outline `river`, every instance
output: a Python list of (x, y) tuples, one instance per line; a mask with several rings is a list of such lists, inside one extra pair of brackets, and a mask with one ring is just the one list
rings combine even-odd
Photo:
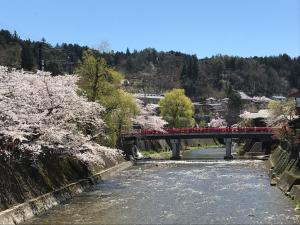
[[(283, 195), (283, 193), (275, 187), (270, 186), (266, 168), (263, 161), (238, 160), (228, 161), (218, 159), (212, 160), (155, 161), (139, 162), (136, 166), (124, 171), (110, 179), (93, 186), (90, 190), (77, 196), (70, 201), (26, 222), (26, 224), (193, 224), (272, 224), (300, 223), (299, 216), (294, 209), (295, 203)], [(202, 154), (211, 156), (210, 151), (224, 155), (220, 149), (210, 149), (190, 152), (194, 157)]]

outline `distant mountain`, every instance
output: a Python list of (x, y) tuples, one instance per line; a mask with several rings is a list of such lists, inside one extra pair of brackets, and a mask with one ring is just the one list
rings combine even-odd
[[(285, 54), (277, 56), (265, 57), (252, 57), (246, 58), (234, 56), (219, 55), (209, 58), (199, 59), (195, 56), (173, 51), (165, 52), (159, 52), (152, 48), (148, 48), (141, 51), (112, 52), (108, 53), (101, 53), (97, 50), (93, 50), (96, 54), (105, 58), (108, 64), (114, 67), (119, 71), (123, 73), (128, 81), (127, 89), (133, 92), (162, 93), (175, 87), (183, 87), (188, 95), (195, 100), (210, 96), (219, 97), (226, 97), (229, 89), (242, 90), (251, 96), (262, 95), (268, 96), (275, 95), (285, 95), (295, 89), (300, 89), (300, 57), (292, 58)], [(44, 67), (44, 69), (50, 71), (54, 74), (72, 73), (83, 53), (89, 47), (63, 43), (63, 44), (52, 46), (44, 40), (38, 41), (23, 40), (19, 38), (16, 32), (12, 34), (6, 30), (0, 30), (0, 65), (22, 68), (29, 70), (33, 70)]]

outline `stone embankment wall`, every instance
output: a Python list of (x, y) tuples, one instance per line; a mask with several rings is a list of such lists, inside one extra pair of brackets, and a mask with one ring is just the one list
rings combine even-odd
[(287, 195), (294, 199), (298, 202), (300, 202), (300, 164), (299, 155), (294, 153), (299, 151), (294, 147), (288, 147), (284, 148), (280, 145), (271, 155), (269, 159), (271, 184), (277, 184), (278, 188), (284, 192)]
[(129, 166), (130, 162), (125, 162), (121, 156), (117, 162), (110, 161), (109, 158), (104, 158), (105, 166), (94, 165), (84, 163), (73, 157), (64, 155), (45, 155), (38, 158), (34, 161), (21, 157), (19, 161), (13, 160), (4, 160), (4, 157), (0, 157), (0, 224), (17, 224), (52, 207), (61, 203), (74, 196), (74, 195), (83, 191), (88, 187), (112, 172), (122, 169)]

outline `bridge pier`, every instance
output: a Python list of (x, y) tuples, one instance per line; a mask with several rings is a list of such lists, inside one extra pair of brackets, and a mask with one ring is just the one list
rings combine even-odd
[(172, 155), (170, 159), (173, 160), (177, 160), (181, 159), (180, 152), (180, 139), (171, 139), (170, 141), (171, 145)]
[(224, 159), (229, 160), (229, 159), (233, 159), (233, 157), (231, 153), (232, 145), (232, 138), (224, 138), (225, 145), (226, 151), (226, 155), (225, 153)]

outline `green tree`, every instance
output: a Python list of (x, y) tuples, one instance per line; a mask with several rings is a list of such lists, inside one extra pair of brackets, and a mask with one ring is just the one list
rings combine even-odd
[(103, 139), (102, 143), (113, 147), (120, 146), (119, 139), (122, 132), (127, 132), (131, 130), (132, 126), (132, 120), (131, 120), (134, 116), (138, 114), (138, 110), (135, 99), (132, 96), (132, 95), (126, 92), (121, 89), (110, 90), (111, 94), (107, 93), (104, 95), (102, 97), (101, 103), (105, 106), (107, 110), (105, 111), (104, 118), (107, 126), (106, 129), (106, 135), (107, 133), (109, 138)]
[(170, 127), (189, 127), (193, 126), (194, 122), (193, 115), (194, 115), (194, 111), (193, 107), (192, 102), (185, 94), (184, 90), (182, 89), (173, 89), (173, 90), (166, 93), (164, 98), (160, 100), (159, 104), (160, 106), (161, 116), (168, 122)]
[(188, 61), (183, 65), (182, 70), (180, 76), (181, 83), (183, 88), (184, 88), (187, 95), (187, 96), (192, 97), (194, 97), (197, 91), (198, 86), (197, 88), (196, 82), (198, 78), (199, 74), (199, 66), (198, 64), (199, 62), (196, 56), (194, 55), (190, 57), (189, 57)]
[(294, 99), (289, 99), (288, 101), (284, 102), (277, 101), (273, 101), (273, 100), (269, 102), (268, 107), (271, 111), (272, 113), (272, 117), (275, 119), (281, 116), (283, 116), (286, 121), (291, 121), (295, 115), (296, 104)]
[(228, 91), (227, 94), (228, 99), (229, 97), (228, 104), (228, 108), (227, 112), (226, 119), (227, 124), (231, 126), (232, 125), (238, 122), (241, 109), (242, 109), (242, 101), (240, 96), (237, 92), (233, 90), (231, 86), (230, 86)]
[(92, 51), (89, 50), (83, 53), (83, 59), (78, 68), (77, 72), (81, 77), (79, 84), (87, 96), (90, 101), (97, 101), (105, 107), (105, 110), (103, 116), (106, 126), (105, 132), (107, 136), (98, 139), (101, 143), (111, 147), (117, 147), (119, 138), (121, 132), (130, 130), (132, 126), (131, 119), (134, 116), (138, 113), (137, 104), (132, 96), (121, 89), (123, 78), (122, 74), (109, 67), (104, 59), (95, 57)]
[(131, 54), (129, 48), (127, 48), (126, 51), (126, 55), (129, 56)]
[(80, 74), (81, 78), (80, 83), (84, 90), (85, 90), (88, 97), (91, 101), (95, 101), (95, 100), (100, 98), (105, 91), (109, 88), (118, 88), (121, 86), (123, 78), (122, 74), (114, 70), (107, 65), (104, 58), (96, 57), (91, 50), (88, 50), (83, 53), (82, 61), (77, 69), (77, 73)]
[(21, 64), (22, 68), (26, 69), (27, 70), (32, 70), (34, 65), (34, 60), (33, 49), (32, 49), (29, 41), (25, 41), (22, 46), (21, 59)]

